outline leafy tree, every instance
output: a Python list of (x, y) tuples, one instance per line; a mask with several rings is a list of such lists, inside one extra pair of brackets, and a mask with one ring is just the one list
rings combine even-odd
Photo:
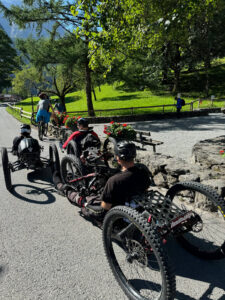
[(2, 90), (6, 87), (9, 87), (11, 84), (12, 77), (9, 76), (12, 75), (13, 70), (17, 67), (16, 59), (17, 53), (16, 55), (16, 51), (13, 47), (11, 39), (8, 36), (5, 32), (1, 26), (0, 29), (0, 90)]
[(29, 71), (33, 71), (35, 66), (35, 72), (32, 72), (32, 80), (36, 88), (54, 95), (58, 96), (65, 108), (65, 95), (75, 90), (83, 85), (84, 81), (84, 73), (81, 67), (86, 55), (85, 50), (82, 43), (78, 41), (74, 41), (74, 37), (66, 36), (57, 40), (45, 39), (44, 38), (37, 40), (30, 38), (26, 40), (17, 40), (17, 46), (24, 58), (25, 63), (27, 59), (34, 67), (32, 68), (28, 68)]
[[(12, 21), (19, 25), (22, 29), (28, 25), (34, 23), (37, 25), (37, 30), (41, 30), (43, 26), (46, 22), (53, 21), (54, 23), (52, 34), (56, 33), (58, 27), (62, 27), (67, 32), (74, 35), (76, 31), (78, 38), (79, 36), (86, 48), (86, 52), (87, 54), (85, 58), (84, 65), (86, 88), (87, 103), (88, 111), (90, 116), (94, 116), (94, 111), (91, 92), (92, 88), (91, 79), (91, 70), (89, 66), (89, 61), (90, 59), (88, 54), (89, 36), (88, 32), (95, 30), (95, 25), (90, 21), (95, 17), (91, 11), (96, 1), (82, 1), (82, 6), (80, 1), (72, 0), (66, 2), (62, 0), (53, 0), (49, 1), (43, 0), (23, 0), (23, 5), (19, 6), (12, 5), (9, 9), (0, 1), (0, 7), (4, 12), (5, 16), (12, 22)], [(90, 16), (87, 12), (88, 8), (90, 11)], [(71, 6), (72, 8), (73, 16), (71, 12)], [(79, 6), (79, 9), (76, 11)]]

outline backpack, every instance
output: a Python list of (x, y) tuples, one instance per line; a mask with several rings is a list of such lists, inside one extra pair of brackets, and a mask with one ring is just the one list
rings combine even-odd
[(185, 100), (183, 99), (181, 99), (181, 106), (185, 106)]
[(80, 145), (81, 143), (82, 150), (85, 150), (91, 147), (98, 148), (100, 148), (101, 144), (101, 143), (98, 137), (94, 136), (93, 134), (89, 132), (89, 133), (85, 135), (85, 137), (81, 140)]

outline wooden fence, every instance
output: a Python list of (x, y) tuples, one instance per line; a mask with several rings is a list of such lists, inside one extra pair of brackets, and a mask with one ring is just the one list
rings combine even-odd
[(21, 118), (23, 117), (28, 119), (32, 120), (32, 119), (34, 115), (33, 113), (25, 111), (24, 109), (23, 111), (23, 108), (18, 107), (10, 105), (11, 104), (7, 104), (8, 106), (9, 107), (14, 110), (17, 111), (18, 111), (19, 114)]
[[(134, 111), (140, 109), (145, 109), (162, 108), (161, 112), (164, 113), (165, 113), (165, 109), (168, 107), (172, 107), (176, 108), (176, 104), (171, 104), (167, 105), (150, 106), (134, 107), (119, 108), (109, 109), (104, 109), (100, 110), (96, 109), (93, 111), (98, 112), (99, 112), (99, 116), (103, 115), (104, 117), (104, 112), (108, 112), (112, 111), (113, 112), (126, 110), (130, 112), (130, 115), (134, 115)], [(35, 113), (28, 112), (26, 111), (22, 108), (10, 105), (11, 104), (7, 104), (8, 106), (9, 107), (14, 110), (17, 110), (21, 117), (27, 118), (31, 120), (34, 118)], [(68, 114), (75, 114), (88, 113), (88, 111), (86, 110), (82, 110), (80, 111), (67, 111)], [(193, 104), (199, 100), (196, 100), (189, 103), (186, 103), (185, 106), (190, 106), (190, 111), (193, 111)]]

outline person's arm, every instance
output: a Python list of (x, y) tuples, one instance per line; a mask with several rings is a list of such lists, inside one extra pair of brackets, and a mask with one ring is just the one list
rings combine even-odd
[(78, 131), (76, 131), (72, 133), (63, 145), (63, 147), (62, 145), (63, 149), (65, 149), (70, 141), (74, 138), (80, 135), (81, 133)]
[(53, 113), (54, 113), (54, 109), (51, 103), (49, 103), (50, 108), (51, 108)]

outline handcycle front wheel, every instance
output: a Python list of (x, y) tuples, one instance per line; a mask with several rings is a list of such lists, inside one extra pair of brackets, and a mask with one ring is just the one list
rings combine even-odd
[(123, 206), (118, 206), (113, 208), (106, 214), (103, 225), (103, 241), (105, 253), (110, 267), (115, 278), (129, 299), (136, 300), (147, 299), (170, 300), (174, 299), (175, 289), (175, 277), (173, 269), (170, 264), (167, 256), (163, 248), (161, 241), (153, 227), (142, 217), (140, 213), (131, 208)]
[(167, 196), (179, 207), (183, 209), (193, 211), (199, 218), (198, 222), (186, 233), (177, 237), (178, 242), (188, 251), (192, 254), (200, 258), (209, 260), (225, 258), (224, 250), (220, 251), (222, 246), (225, 250), (225, 203), (222, 197), (219, 196), (216, 191), (209, 187), (196, 182), (181, 182), (171, 187), (166, 196)]
[(8, 153), (6, 148), (2, 148), (2, 163), (4, 176), (5, 182), (6, 187), (9, 192), (12, 188), (11, 175), (11, 171), (9, 166)]
[(65, 156), (64, 156), (61, 161), (61, 173), (62, 179), (64, 183), (74, 185), (82, 185), (84, 182), (84, 180), (80, 180), (75, 183), (77, 181), (74, 181), (74, 184), (73, 184), (73, 180), (76, 180), (84, 175), (84, 172), (83, 167), (80, 161), (76, 156), (70, 154)]

